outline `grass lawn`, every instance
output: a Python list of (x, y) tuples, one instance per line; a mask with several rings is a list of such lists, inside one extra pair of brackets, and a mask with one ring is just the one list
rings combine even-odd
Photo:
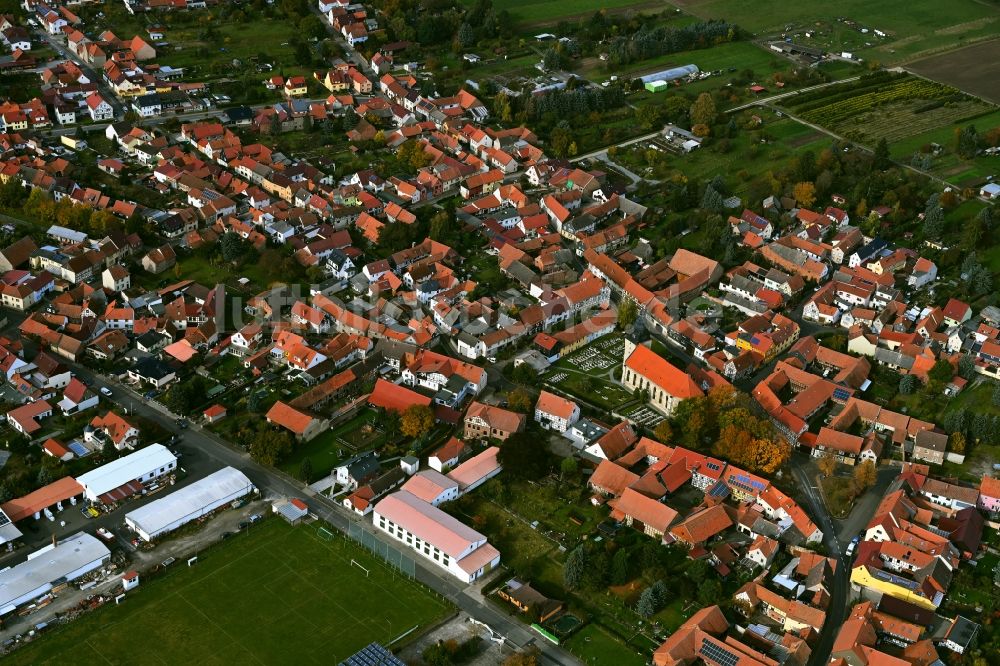
[[(309, 458), (313, 468), (314, 480), (328, 474), (334, 466), (354, 453), (344, 441), (360, 450), (382, 442), (383, 436), (377, 432), (369, 434), (361, 432), (362, 427), (370, 422), (375, 413), (373, 409), (365, 408), (353, 418), (337, 427), (327, 430), (308, 442), (298, 445), (290, 456), (278, 465), (279, 469), (297, 478), (303, 459)], [(340, 450), (344, 450), (344, 456), (339, 455)]]
[[(675, 66), (694, 64), (702, 71), (711, 71), (724, 70), (721, 76), (681, 86), (682, 90), (695, 89), (699, 84), (711, 82), (711, 88), (723, 86), (730, 78), (728, 68), (735, 67), (741, 70), (750, 69), (762, 80), (770, 74), (781, 71), (788, 71), (791, 63), (772, 52), (748, 42), (737, 41), (719, 44), (709, 48), (678, 52), (627, 64), (620, 67), (608, 66), (605, 62), (582, 73), (588, 76), (601, 76), (602, 71), (624, 78), (652, 73)], [(662, 99), (662, 94), (654, 99)], [(768, 85), (765, 80), (761, 85)]]
[(966, 389), (952, 399), (942, 413), (963, 409), (970, 413), (985, 413), (993, 416), (1000, 415), (1000, 407), (992, 403), (992, 396), (996, 384), (989, 380), (982, 380), (976, 386)]
[(649, 662), (648, 657), (637, 652), (629, 647), (596, 624), (589, 624), (571, 637), (564, 645), (571, 652), (588, 664), (614, 664), (618, 666), (643, 666)]
[(960, 186), (980, 183), (986, 176), (997, 173), (997, 158), (981, 155), (972, 159), (963, 159), (955, 152), (956, 142), (956, 131), (973, 124), (981, 134), (993, 128), (1000, 127), (1000, 109), (990, 113), (965, 120), (949, 123), (935, 129), (923, 132), (891, 144), (891, 153), (894, 158), (905, 161), (909, 159), (923, 147), (935, 143), (940, 145), (945, 149), (940, 155), (933, 157), (931, 172)]
[[(253, 530), (199, 555), (199, 563), (191, 569), (177, 563), (170, 574), (145, 582), (119, 606), (111, 605), (84, 616), (5, 658), (5, 664), (75, 664), (79, 666), (135, 662), (138, 648), (153, 662), (196, 663), (330, 664), (339, 662), (372, 641), (387, 642), (414, 627), (427, 627), (447, 615), (449, 605), (414, 583), (400, 578), (358, 545), (338, 535), (329, 543), (318, 538), (315, 526), (290, 526), (274, 517)], [(350, 565), (352, 558), (368, 568), (370, 575)]]
[(467, 524), (476, 525), (476, 529), (487, 535), (490, 541), (504, 556), (504, 565), (517, 573), (533, 573), (538, 569), (543, 568), (551, 552), (556, 549), (556, 545), (529, 526), (503, 510), (500, 506), (479, 494), (466, 495), (461, 501), (446, 504), (441, 507)]
[[(794, 154), (807, 150), (818, 153), (831, 145), (832, 139), (828, 136), (788, 118), (779, 119), (770, 114), (755, 110), (765, 121), (759, 128), (752, 131), (740, 131), (731, 139), (712, 139), (695, 151), (684, 155), (648, 150), (648, 144), (639, 143), (617, 153), (612, 159), (649, 178), (666, 182), (677, 175), (692, 179), (710, 179), (717, 174), (727, 174), (726, 181), (736, 196), (743, 195), (754, 175), (783, 168)], [(685, 237), (685, 245), (697, 240)], [(761, 143), (762, 138), (768, 138), (767, 143)]]
[(582, 483), (575, 485), (568, 481), (560, 482), (534, 483), (511, 479), (507, 484), (509, 491), (509, 500), (504, 504), (527, 520), (539, 522), (539, 528), (558, 531), (574, 539), (592, 533), (606, 516), (606, 510), (595, 506), (584, 499), (586, 488)]

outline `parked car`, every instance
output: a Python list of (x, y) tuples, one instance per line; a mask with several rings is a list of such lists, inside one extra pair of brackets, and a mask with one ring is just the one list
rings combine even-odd
[(115, 538), (114, 534), (105, 528), (102, 527), (97, 529), (98, 536), (107, 541), (113, 541)]
[(105, 396), (108, 397), (112, 397), (112, 392), (109, 388), (105, 387), (101, 387), (100, 389), (100, 393)]

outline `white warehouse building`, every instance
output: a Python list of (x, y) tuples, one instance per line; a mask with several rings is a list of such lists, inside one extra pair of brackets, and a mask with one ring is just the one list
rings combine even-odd
[(385, 497), (374, 507), (373, 522), (376, 527), (395, 539), (405, 544), (430, 561), (467, 584), (473, 582), (499, 565), (500, 552), (488, 542), (485, 536), (436, 507), (407, 491), (398, 491)]
[(109, 504), (120, 501), (132, 495), (141, 493), (143, 485), (174, 471), (177, 466), (177, 458), (162, 444), (152, 444), (77, 477), (76, 481), (84, 487), (84, 495), (89, 501)]
[(253, 493), (256, 489), (248, 478), (240, 471), (232, 467), (226, 467), (174, 492), (126, 514), (124, 523), (146, 541), (150, 541), (161, 535), (174, 530), (215, 510), (224, 505)]
[(0, 616), (5, 615), (49, 592), (54, 586), (71, 582), (109, 562), (111, 554), (109, 549), (97, 538), (83, 531), (55, 545), (49, 545), (29, 555), (26, 562), (0, 571)]

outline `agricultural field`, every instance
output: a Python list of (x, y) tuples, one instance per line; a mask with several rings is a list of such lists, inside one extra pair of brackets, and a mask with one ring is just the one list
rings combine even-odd
[[(508, 11), (517, 21), (520, 26), (524, 28), (554, 24), (560, 21), (586, 17), (602, 9), (617, 13), (628, 10), (661, 11), (672, 6), (665, 0), (575, 0), (571, 2), (566, 0), (494, 0), (493, 5), (496, 11)], [(473, 6), (476, 0), (461, 0), (464, 5)]]
[[(199, 562), (191, 569), (178, 562), (170, 573), (145, 582), (120, 605), (110, 605), (78, 619), (6, 657), (4, 663), (32, 665), (72, 663), (78, 666), (135, 663), (139, 648), (150, 663), (168, 663), (162, 655), (169, 655), (173, 663), (225, 664), (230, 663), (267, 663), (326, 664), (339, 662), (374, 640), (385, 643), (413, 628), (428, 627), (451, 612), (447, 603), (397, 574), (352, 541), (338, 535), (331, 541), (321, 540), (314, 525), (291, 526), (274, 518), (199, 555)], [(368, 569), (369, 573), (351, 564), (352, 559)]]
[(906, 68), (920, 75), (954, 87), (1000, 105), (1000, 87), (996, 84), (1000, 77), (1000, 40), (993, 40), (950, 52), (915, 61)]
[(904, 74), (898, 75), (883, 73), (784, 100), (783, 106), (805, 121), (826, 127), (854, 141), (871, 145), (883, 138), (892, 142), (987, 113), (996, 108), (946, 85)]
[[(741, 0), (674, 0), (684, 10), (700, 17), (726, 19), (762, 37), (779, 38), (786, 33), (802, 43), (828, 48), (834, 52), (851, 51), (855, 56), (885, 64), (903, 62), (923, 56), (956, 48), (980, 40), (995, 36), (1000, 25), (1000, 6), (975, 0), (954, 0), (947, 4), (947, 11), (942, 15), (940, 3), (934, 0), (886, 0), (874, 3), (863, 0), (845, 0), (835, 3), (826, 3), (813, 0), (791, 3), (781, 0), (763, 0), (756, 2)], [(886, 33), (885, 39), (873, 34), (876, 29)], [(810, 31), (811, 38), (804, 37)]]

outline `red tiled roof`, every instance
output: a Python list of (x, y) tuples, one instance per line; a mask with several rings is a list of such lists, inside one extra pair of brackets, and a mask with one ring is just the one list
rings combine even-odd
[(431, 406), (432, 399), (409, 389), (380, 378), (377, 382), (368, 400), (369, 404), (389, 410), (401, 412), (414, 405)]
[(297, 410), (283, 402), (277, 401), (266, 414), (267, 421), (285, 428), (297, 435), (302, 435), (314, 418)]
[(686, 399), (700, 396), (704, 393), (691, 377), (643, 345), (637, 345), (626, 361), (626, 367), (647, 379), (667, 393), (678, 399)]

